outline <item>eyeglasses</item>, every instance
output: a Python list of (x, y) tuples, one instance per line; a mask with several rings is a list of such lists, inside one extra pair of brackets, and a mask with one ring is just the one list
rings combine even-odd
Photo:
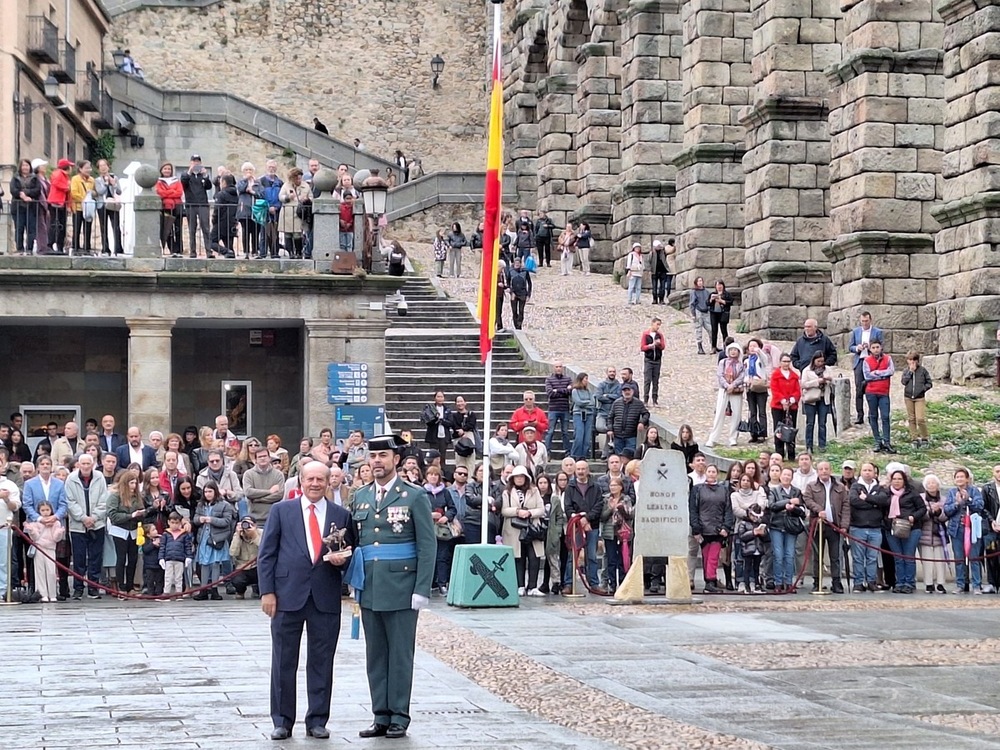
[(455, 476), (468, 476), (468, 473), (466, 472), (455, 472)]

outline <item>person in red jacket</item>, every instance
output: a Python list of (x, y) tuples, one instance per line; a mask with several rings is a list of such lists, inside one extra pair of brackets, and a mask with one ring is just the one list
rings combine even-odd
[[(891, 379), (895, 372), (893, 359), (883, 352), (883, 344), (879, 341), (870, 341), (869, 346), (869, 355), (863, 359), (862, 367), (865, 383), (865, 396), (869, 410), (869, 422), (875, 444), (874, 452), (897, 453), (890, 440), (890, 391)], [(878, 428), (881, 417), (881, 430)]]
[(663, 335), (660, 331), (662, 321), (657, 316), (651, 320), (650, 328), (643, 332), (640, 341), (640, 348), (644, 356), (643, 401), (648, 404), (652, 394), (652, 402), (654, 406), (658, 405), (660, 370), (662, 363), (662, 357), (665, 346), (665, 340)]
[(533, 391), (525, 391), (523, 395), (524, 400), (523, 405), (514, 411), (509, 422), (509, 429), (519, 435), (526, 425), (535, 427), (539, 435), (544, 435), (548, 432), (549, 422), (546, 412), (535, 405), (535, 395)]
[(784, 442), (779, 437), (779, 426), (783, 421), (794, 427), (796, 423), (798, 409), (801, 398), (800, 378), (798, 372), (791, 367), (791, 357), (787, 354), (782, 354), (779, 368), (772, 373), (770, 385), (771, 389), (771, 410), (774, 427), (774, 436), (775, 452), (781, 455), (787, 454), (788, 460), (794, 460), (796, 456), (794, 442)]
[(51, 224), (55, 250), (55, 254), (65, 254), (65, 245), (67, 225), (67, 211), (69, 202), (70, 186), (70, 171), (73, 166), (73, 162), (67, 159), (61, 159), (57, 164), (57, 168), (52, 172), (47, 200), (51, 216)]
[(169, 250), (170, 254), (175, 257), (180, 257), (183, 253), (181, 232), (183, 197), (183, 186), (179, 178), (175, 176), (172, 164), (164, 163), (160, 169), (160, 177), (155, 186), (156, 191), (162, 202), (160, 229), (161, 241), (161, 246)]

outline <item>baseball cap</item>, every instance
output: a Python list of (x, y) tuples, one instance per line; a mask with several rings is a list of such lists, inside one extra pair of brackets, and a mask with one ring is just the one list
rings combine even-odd
[(658, 240), (654, 240), (652, 244), (653, 244), (653, 247), (663, 247), (663, 245), (662, 241)]
[(623, 383), (621, 387), (622, 391), (627, 390), (635, 392), (635, 388), (634, 385), (630, 382), (626, 382), (628, 383)]
[(71, 168), (73, 166), (73, 162), (69, 160), (64, 158), (65, 159), (60, 159), (58, 163), (57, 162), (57, 167), (61, 169), (67, 168)]
[(843, 462), (842, 469), (847, 469), (856, 470), (857, 467), (854, 461), (847, 460)]
[(191, 161), (200, 161), (202, 160), (199, 154), (192, 154), (190, 158)]
[(36, 158), (31, 161), (31, 165), (32, 171), (36, 170), (40, 167), (49, 163), (44, 159)]

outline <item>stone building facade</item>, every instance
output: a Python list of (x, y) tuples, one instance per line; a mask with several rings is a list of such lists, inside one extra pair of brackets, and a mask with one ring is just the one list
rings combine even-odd
[(749, 331), (785, 340), (796, 335), (805, 317), (814, 317), (843, 345), (861, 310), (869, 310), (886, 333), (891, 354), (919, 350), (934, 375), (958, 381), (992, 373), (1000, 298), (1000, 150), (996, 96), (1000, 0), (522, 0), (505, 8), (507, 167), (517, 174), (518, 204), (547, 210), (557, 223), (587, 220), (598, 239), (593, 255), (600, 270), (610, 270), (634, 242), (670, 235), (677, 237), (677, 289), (687, 288), (696, 276), (722, 279), (740, 295), (742, 317)]

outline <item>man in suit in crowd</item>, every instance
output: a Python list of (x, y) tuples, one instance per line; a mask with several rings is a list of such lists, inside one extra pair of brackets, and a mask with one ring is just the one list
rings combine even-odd
[(133, 463), (140, 464), (142, 472), (157, 465), (156, 449), (151, 446), (144, 445), (142, 441), (142, 434), (139, 428), (135, 426), (130, 426), (127, 431), (127, 443), (121, 446), (115, 451), (120, 469), (125, 469)]
[(107, 414), (102, 417), (101, 423), (102, 429), (99, 438), (99, 442), (102, 453), (115, 453), (119, 448), (125, 444), (124, 438), (118, 433), (115, 430), (116, 423), (113, 415)]
[(860, 314), (859, 325), (852, 330), (849, 346), (849, 350), (853, 355), (853, 367), (855, 390), (856, 424), (860, 425), (865, 423), (864, 411), (866, 384), (863, 372), (863, 362), (870, 353), (869, 347), (872, 342), (884, 343), (882, 330), (873, 326), (871, 312), (865, 311)]
[(271, 619), (272, 651), (270, 694), (271, 716), (274, 727), (270, 739), (282, 740), (290, 738), (296, 715), (296, 678), (303, 625), (307, 631), (306, 677), (308, 704), (305, 720), (307, 736), (326, 740), (333, 685), (333, 662), (340, 630), (342, 567), (350, 558), (342, 552), (328, 552), (322, 539), (335, 529), (344, 531), (344, 550), (351, 550), (355, 541), (354, 529), (349, 512), (325, 499), (330, 470), (321, 462), (313, 461), (304, 466), (300, 474), (302, 496), (294, 500), (273, 504), (260, 545), (257, 567), (262, 609)]
[(365, 635), (367, 667), (374, 719), (372, 726), (358, 733), (363, 738), (378, 737), (401, 738), (406, 736), (409, 724), (416, 631), (419, 610), (428, 606), (437, 546), (428, 496), (423, 489), (402, 480), (396, 474), (400, 450), (408, 445), (400, 436), (389, 434), (369, 440), (369, 455), (375, 481), (357, 490), (353, 505), (353, 517), (358, 533), (358, 546), (351, 561), (348, 579), (360, 604)]

